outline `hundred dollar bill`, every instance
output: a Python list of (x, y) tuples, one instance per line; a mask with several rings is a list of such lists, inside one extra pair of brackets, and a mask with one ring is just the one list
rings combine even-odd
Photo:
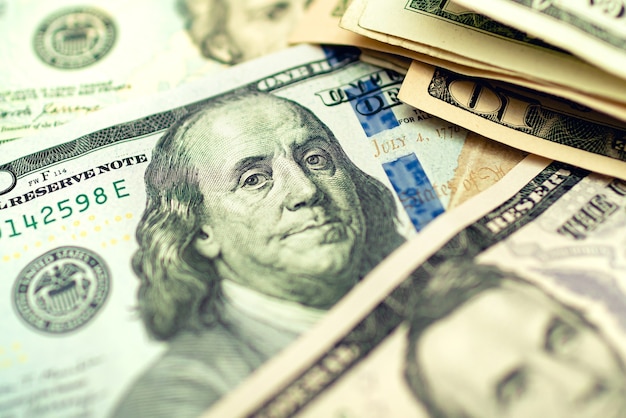
[(626, 101), (626, 86), (621, 78), (605, 72), (565, 52), (449, 1), (429, 0), (354, 0), (347, 9), (341, 22), (342, 27), (382, 41), (444, 59), (448, 53), (463, 57), (459, 59), (446, 59), (470, 66), (481, 62), (480, 69), (526, 79), (566, 90), (572, 90), (622, 103)]
[(397, 95), (403, 76), (359, 61), (355, 49), (324, 49), (302, 46), (225, 70), (219, 78), (208, 78), (144, 100), (111, 107), (38, 136), (23, 138), (19, 147), (7, 146), (0, 158), (0, 292), (6, 303), (0, 304), (0, 409), (4, 416), (195, 417), (313, 325), (387, 255), (456, 202), (499, 180), (515, 164), (471, 157), (472, 141), (465, 130), (399, 102)]
[(65, 123), (77, 117), (134, 97), (165, 90), (222, 69), (227, 65), (240, 62), (286, 46), (288, 33), (296, 23), (306, 6), (306, 0), (245, 2), (226, 0), (169, 0), (156, 3), (148, 0), (133, 1), (59, 0), (52, 1), (27, 0), (23, 1), (3, 1), (0, 10), (0, 36), (3, 40), (0, 59), (4, 64), (0, 72), (0, 141), (7, 141)]
[(401, 90), (399, 97), (406, 102), (487, 137), (525, 151), (572, 164), (604, 174), (626, 179), (626, 124), (573, 102), (503, 83), (493, 82), (489, 80), (472, 78), (414, 61), (411, 66)]
[(593, 418), (598, 416), (621, 417), (626, 413), (625, 391), (626, 321), (626, 253), (626, 182), (531, 156), (485, 193), (437, 219), (376, 268), (355, 291), (343, 300), (312, 330), (203, 416), (278, 417), (296, 416), (371, 417), (409, 416), (420, 417), (520, 417), (537, 416)]
[(477, 11), (498, 21), (540, 38), (574, 54), (603, 69), (624, 78), (626, 74), (624, 70), (626, 66), (626, 6), (622, 0), (585, 1), (581, 0), (572, 1), (556, 0), (539, 1), (525, 0), (486, 0), (479, 1), (453, 0), (458, 4)]

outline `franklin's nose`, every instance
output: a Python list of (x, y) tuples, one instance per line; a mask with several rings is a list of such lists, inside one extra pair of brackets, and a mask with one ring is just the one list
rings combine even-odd
[(279, 165), (280, 169), (283, 173), (283, 185), (285, 192), (284, 203), (286, 208), (292, 211), (305, 207), (309, 207), (317, 203), (321, 196), (321, 192), (318, 186), (311, 177), (311, 175), (304, 171), (300, 165), (293, 161), (289, 161)]

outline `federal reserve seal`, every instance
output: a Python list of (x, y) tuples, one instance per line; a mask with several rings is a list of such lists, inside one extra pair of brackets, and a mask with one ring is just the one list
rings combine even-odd
[(110, 51), (116, 39), (116, 28), (110, 16), (95, 8), (70, 8), (54, 14), (45, 19), (38, 27), (34, 40), (34, 49), (38, 56), (46, 63), (54, 67), (64, 69), (73, 69), (85, 67), (98, 61)]
[(107, 267), (100, 257), (87, 249), (76, 247), (62, 247), (46, 253), (29, 263), (20, 273), (14, 286), (14, 305), (20, 316), (30, 325), (36, 329), (51, 333), (62, 333), (71, 331), (80, 327), (92, 319), (102, 306), (108, 296), (110, 275)]

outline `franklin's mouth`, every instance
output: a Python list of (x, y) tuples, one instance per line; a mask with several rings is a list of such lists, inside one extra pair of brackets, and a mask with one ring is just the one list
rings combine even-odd
[(295, 236), (312, 232), (327, 233), (335, 229), (343, 229), (343, 224), (337, 219), (327, 219), (329, 220), (319, 221), (313, 220), (305, 223), (295, 228), (289, 230), (281, 236), (280, 240), (283, 240)]

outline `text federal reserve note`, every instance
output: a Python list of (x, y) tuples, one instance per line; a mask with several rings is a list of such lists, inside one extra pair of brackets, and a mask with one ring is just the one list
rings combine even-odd
[(626, 353), (626, 252), (626, 182), (594, 174), (560, 163), (550, 163), (535, 156), (521, 163), (499, 183), (475, 199), (442, 216), (376, 268), (353, 293), (337, 305), (319, 325), (214, 408), (205, 417), (232, 416), (258, 417), (319, 416), (354, 417), (525, 417), (546, 413), (554, 417), (620, 417), (626, 413), (624, 364)]
[(0, 59), (3, 64), (0, 70), (0, 141), (7, 141), (65, 123), (77, 117), (134, 97), (165, 90), (239, 62), (285, 47), (288, 35), (308, 3), (304, 0), (294, 0), (279, 3), (271, 2), (242, 3), (229, 0), (169, 0), (156, 3), (146, 0), (132, 2), (113, 0), (107, 2), (64, 0), (54, 1), (27, 0), (3, 2), (0, 14), (0, 35), (3, 40)]
[(414, 61), (411, 66), (401, 90), (400, 96), (403, 101), (458, 124), (487, 137), (522, 150), (569, 163), (597, 172), (626, 179), (626, 124), (578, 104), (556, 97), (535, 92), (512, 85), (464, 76)]
[(626, 79), (626, 6), (623, 1), (550, 0), (546, 1), (520, 0), (453, 0), (457, 4), (462, 5), (567, 50), (593, 64)]
[[(46, 133), (44, 146), (41, 136), (21, 139), (20, 147), (6, 146), (0, 162), (0, 292), (7, 303), (0, 304), (0, 366), (0, 410), (10, 416), (39, 416), (194, 417), (244, 380), (246, 376), (308, 329), (388, 254), (466, 194), (472, 194), (501, 178), (513, 165), (475, 159), (466, 147), (466, 131), (400, 102), (396, 97), (403, 76), (359, 61), (355, 50), (321, 49), (303, 46), (223, 71), (220, 79), (206, 79), (151, 99), (109, 108)], [(469, 161), (479, 161), (472, 171), (466, 166)]]

